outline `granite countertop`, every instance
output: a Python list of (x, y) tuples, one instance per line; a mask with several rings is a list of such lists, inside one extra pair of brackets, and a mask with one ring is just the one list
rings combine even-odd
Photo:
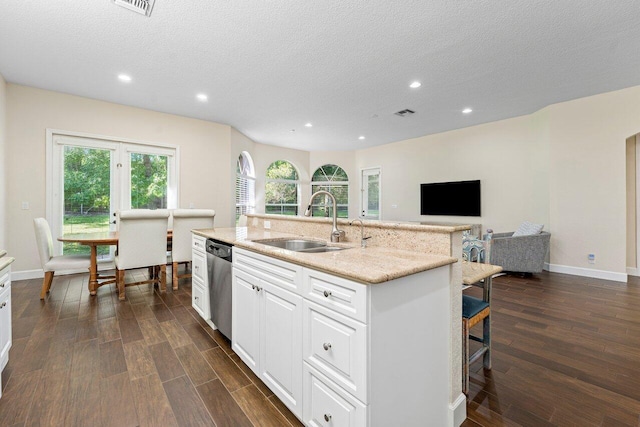
[(6, 267), (15, 261), (15, 257), (6, 257), (7, 252), (5, 251), (7, 250), (0, 250), (0, 270), (4, 269)]
[(304, 237), (300, 235), (245, 227), (192, 230), (196, 234), (207, 238), (211, 238), (262, 254), (333, 274), (366, 284), (374, 284), (388, 281), (457, 262), (456, 258), (446, 256), (415, 252), (385, 247), (371, 247), (363, 248), (350, 244), (328, 243), (329, 246), (338, 246), (351, 248), (346, 250), (320, 253), (313, 253), (295, 252), (262, 244), (254, 241), (263, 239), (298, 238)]
[(466, 285), (471, 285), (491, 276), (498, 273), (502, 272), (503, 268), (499, 266), (489, 264), (474, 262), (462, 261), (461, 263), (463, 282)]

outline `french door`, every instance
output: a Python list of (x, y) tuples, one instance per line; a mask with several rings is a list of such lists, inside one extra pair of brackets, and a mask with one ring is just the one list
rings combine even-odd
[(378, 167), (374, 168), (361, 169), (361, 218), (370, 219), (381, 220), (381, 207), (380, 203), (381, 197), (381, 190), (380, 183), (381, 169)]
[[(48, 217), (54, 238), (63, 234), (115, 231), (115, 211), (127, 209), (164, 209), (177, 207), (177, 147), (171, 147), (65, 134), (57, 134), (52, 132), (50, 136), (50, 160), (48, 166), (51, 183), (47, 185)], [(89, 252), (89, 247), (56, 242), (56, 253), (69, 254)], [(112, 260), (114, 247), (98, 247), (99, 260)]]

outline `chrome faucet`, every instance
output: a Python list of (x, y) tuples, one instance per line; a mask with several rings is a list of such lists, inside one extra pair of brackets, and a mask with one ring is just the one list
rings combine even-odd
[(335, 197), (330, 193), (324, 190), (320, 190), (312, 194), (308, 204), (308, 207), (304, 214), (306, 216), (311, 216), (312, 203), (315, 197), (319, 195), (324, 195), (328, 196), (331, 200), (333, 205), (333, 228), (331, 234), (331, 242), (335, 243), (340, 241), (340, 237), (344, 237), (344, 231), (338, 230), (337, 225), (337, 206)]
[(351, 220), (349, 224), (350, 225), (354, 225), (352, 224), (356, 221), (360, 221), (361, 235), (361, 247), (364, 248), (366, 247), (366, 241), (372, 237), (370, 236), (364, 237), (364, 223), (361, 218), (356, 218), (352, 220)]

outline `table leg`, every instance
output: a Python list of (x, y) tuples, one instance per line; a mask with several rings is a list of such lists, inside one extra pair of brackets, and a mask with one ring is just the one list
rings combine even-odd
[(97, 266), (97, 245), (90, 245), (90, 275), (88, 287), (89, 287), (90, 295), (95, 296), (97, 292), (96, 291), (98, 286), (98, 282), (97, 277), (98, 279)]

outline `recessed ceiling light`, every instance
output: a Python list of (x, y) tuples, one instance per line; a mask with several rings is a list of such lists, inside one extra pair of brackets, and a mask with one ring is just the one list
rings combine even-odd
[(312, 123), (307, 123), (306, 122), (305, 127), (312, 127)]
[(413, 82), (409, 85), (411, 89), (412, 88), (418, 88), (422, 85), (421, 84), (419, 81), (415, 81)]
[(466, 108), (462, 110), (463, 115), (464, 114), (468, 114), (472, 112), (473, 110), (470, 108)]
[(129, 75), (123, 74), (119, 74), (118, 77), (119, 80), (123, 82), (131, 82), (132, 80), (132, 79)]
[(295, 129), (291, 129), (290, 132), (293, 132), (291, 133), (295, 132)]
[(365, 138), (365, 136), (359, 136), (358, 140), (359, 139), (360, 140), (364, 140)]
[(201, 93), (196, 95), (197, 99), (202, 102), (206, 102), (208, 100), (208, 96), (205, 94), (204, 94)]

